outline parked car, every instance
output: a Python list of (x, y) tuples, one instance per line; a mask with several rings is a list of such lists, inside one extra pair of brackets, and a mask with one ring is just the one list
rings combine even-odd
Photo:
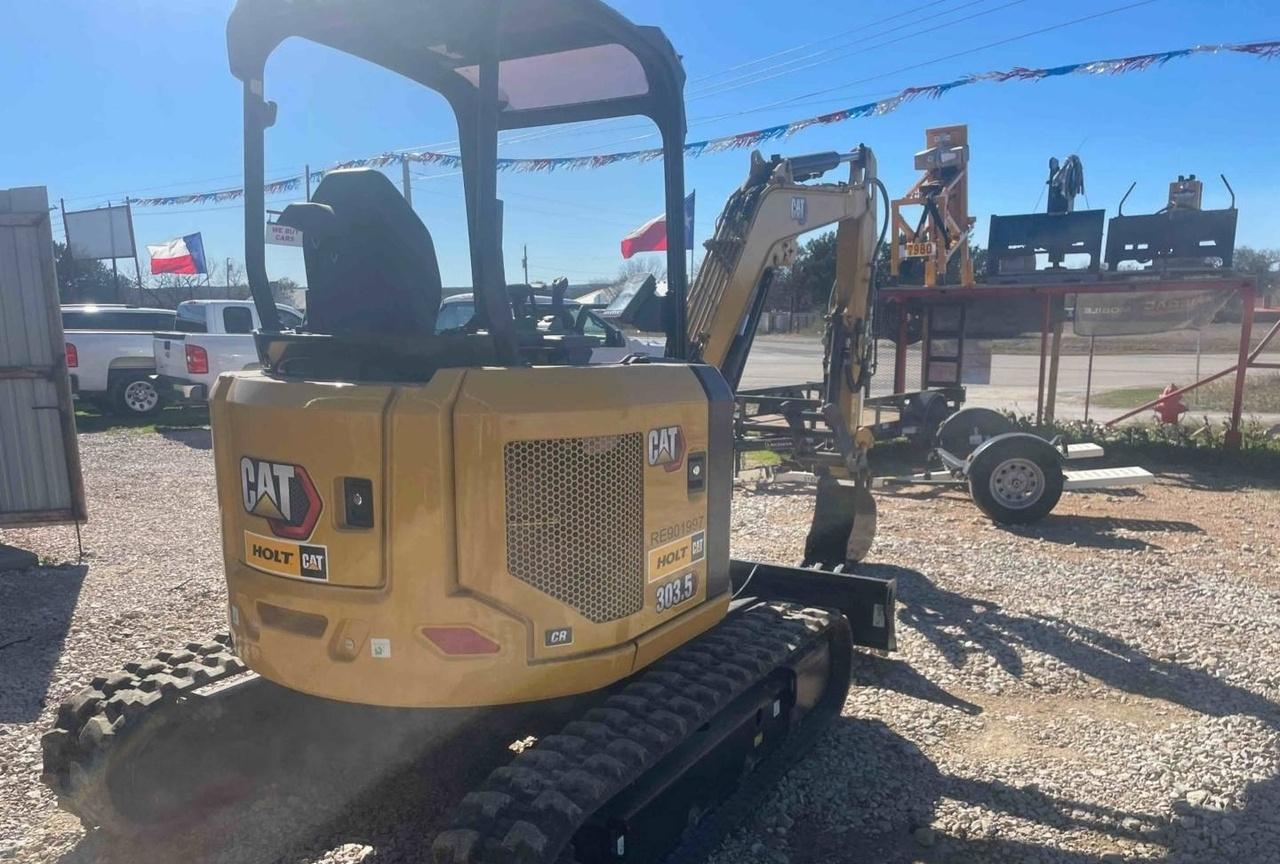
[(175, 310), (129, 306), (118, 304), (68, 304), (61, 307), (66, 353), (72, 390), (78, 399), (110, 412), (138, 416), (152, 415), (162, 407), (162, 400), (152, 379), (155, 372), (152, 332), (173, 328), (175, 320)]
[[(647, 354), (661, 356), (665, 342), (639, 339), (624, 333), (613, 325), (601, 318), (594, 308), (570, 299), (563, 300), (563, 321), (555, 322), (551, 296), (525, 293), (518, 297), (513, 295), (513, 303), (518, 319), (545, 332), (556, 328), (595, 339), (598, 343), (591, 349), (590, 364), (614, 363), (631, 354)], [(441, 303), (436, 322), (437, 333), (465, 327), (475, 314), (473, 294), (463, 293), (446, 297)]]
[[(261, 326), (256, 309), (250, 300), (193, 300), (179, 304), (173, 330), (154, 334), (152, 349), (159, 385), (166, 398), (184, 402), (206, 401), (214, 380), (223, 372), (256, 368), (260, 365), (252, 333)], [(297, 309), (281, 304), (277, 306), (283, 327), (292, 328), (302, 325), (303, 317)]]

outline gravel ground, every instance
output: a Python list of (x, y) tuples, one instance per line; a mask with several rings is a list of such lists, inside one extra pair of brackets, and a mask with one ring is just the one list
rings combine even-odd
[[(860, 654), (844, 717), (774, 791), (757, 822), (738, 831), (714, 858), (717, 863), (838, 861), (907, 862), (1280, 862), (1280, 544), (1280, 492), (1243, 485), (1246, 479), (1168, 474), (1138, 493), (1066, 495), (1056, 514), (1034, 529), (993, 528), (959, 493), (909, 492), (880, 498), (881, 528), (869, 567), (899, 579), (899, 652), (888, 659)], [(208, 434), (197, 430), (166, 435), (111, 432), (80, 437), (92, 518), (84, 533), (85, 563), (77, 566), (74, 534), (66, 528), (0, 532), (0, 540), (37, 551), (46, 565), (32, 571), (0, 574), (0, 859), (48, 862), (179, 860), (176, 852), (118, 848), (82, 831), (39, 784), (39, 736), (59, 702), (95, 673), (221, 628), (224, 605)], [(281, 818), (303, 803), (269, 785), (258, 818), (217, 825), (185, 860), (317, 862), (399, 861), (423, 849), (423, 822), (439, 818), (428, 783), (399, 776), (302, 836), (282, 840)], [(734, 554), (784, 562), (798, 557), (812, 504), (811, 496), (776, 486), (741, 489), (735, 501)]]

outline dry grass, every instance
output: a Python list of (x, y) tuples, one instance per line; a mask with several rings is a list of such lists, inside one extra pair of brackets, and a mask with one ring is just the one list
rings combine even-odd
[[(1197, 346), (1197, 332), (1192, 329), (1149, 335), (1098, 337), (1095, 341), (1095, 354), (1194, 354)], [(1239, 349), (1240, 323), (1215, 323), (1204, 328), (1200, 335), (1201, 352), (1208, 354), (1235, 354)], [(993, 340), (993, 352), (999, 354), (1040, 354), (1040, 338), (1037, 333), (1015, 339)], [(1062, 355), (1088, 355), (1090, 337), (1073, 335), (1069, 324), (1064, 331), (1061, 351)], [(1254, 344), (1268, 325), (1254, 324)], [(1280, 339), (1269, 345), (1269, 353), (1280, 353)]]
[[(1247, 378), (1243, 404), (1245, 412), (1266, 413), (1280, 413), (1280, 374), (1271, 374)], [(1210, 383), (1183, 396), (1183, 401), (1195, 410), (1231, 411), (1234, 395), (1234, 378), (1229, 377)], [(1094, 403), (1103, 407), (1124, 409), (1136, 407), (1157, 398), (1162, 390), (1158, 387), (1130, 387), (1103, 392), (1092, 398)]]

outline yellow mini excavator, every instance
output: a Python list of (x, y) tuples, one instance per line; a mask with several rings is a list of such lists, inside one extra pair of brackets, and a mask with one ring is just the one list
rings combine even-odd
[[(103, 675), (62, 705), (43, 742), (45, 778), (64, 807), (109, 833), (139, 832), (259, 786), (252, 772), (283, 771), (275, 756), (293, 746), (315, 761), (361, 760), (368, 775), (387, 712), (457, 725), (477, 706), (544, 718), (572, 706), (569, 718), (462, 793), (430, 853), (437, 862), (657, 861), (707, 844), (766, 780), (779, 774), (846, 701), (853, 645), (894, 648), (894, 582), (849, 571), (869, 538), (854, 540), (857, 502), (838, 490), (818, 505), (843, 516), (810, 534), (809, 568), (730, 559), (733, 392), (723, 373), (752, 318), (752, 292), (733, 291), (730, 269), (783, 252), (780, 243), (752, 244), (750, 226), (723, 219), (705, 297), (688, 309), (683, 254), (684, 70), (662, 31), (633, 24), (597, 0), (239, 0), (227, 25), (231, 71), (243, 83), (246, 268), (263, 329), (255, 335), (262, 369), (222, 376), (212, 390), (211, 411), (230, 634)], [(668, 239), (667, 356), (584, 366), (574, 336), (515, 326), (504, 276), (496, 150), (499, 131), (631, 115), (649, 117), (662, 135)], [(442, 94), (458, 118), (476, 316), (463, 330), (435, 333), (441, 286), (431, 234), (382, 173), (366, 170), (330, 171), (308, 201), (287, 207), (278, 221), (302, 230), (309, 291), (306, 323), (284, 330), (272, 301), (264, 255), (264, 141), (277, 107), (265, 98), (264, 66), (278, 44), (296, 36), (391, 69)], [(862, 147), (852, 154), (757, 164), (744, 191), (760, 205), (734, 211), (805, 228), (822, 198), (837, 208), (842, 256), (828, 344), (831, 427), (844, 432), (845, 483), (865, 492), (857, 398), (866, 358), (866, 309), (874, 231), (872, 155)], [(846, 161), (852, 178), (827, 195), (790, 195), (786, 188)]]

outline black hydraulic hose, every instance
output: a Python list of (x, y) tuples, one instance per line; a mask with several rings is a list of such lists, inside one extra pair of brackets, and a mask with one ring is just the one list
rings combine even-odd
[(1236, 197), (1233, 189), (1224, 174), (1219, 175), (1230, 194), (1231, 198), (1230, 209), (1235, 209), (1236, 205)]
[(848, 366), (845, 367), (846, 383), (852, 392), (867, 386), (875, 371), (878, 357), (875, 327), (875, 311), (877, 300), (876, 263), (884, 245), (889, 226), (890, 212), (889, 198), (886, 187), (877, 176), (874, 183), (879, 192), (884, 214), (879, 234), (869, 264), (871, 266), (864, 333), (869, 345), (864, 352), (858, 382), (853, 380)]
[(1119, 216), (1123, 216), (1123, 207), (1128, 197), (1136, 186), (1136, 181), (1133, 181), (1119, 203), (1117, 215)]
[[(884, 218), (873, 254), (872, 259), (874, 278), (874, 266), (875, 260), (884, 245), (890, 219), (890, 209), (889, 198), (886, 187), (877, 176), (874, 181), (876, 187), (879, 191), (884, 211)], [(872, 286), (874, 291), (874, 279), (873, 277)]]

